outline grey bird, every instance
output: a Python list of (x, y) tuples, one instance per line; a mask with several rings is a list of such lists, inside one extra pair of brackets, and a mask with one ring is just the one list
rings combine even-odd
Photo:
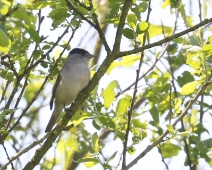
[(64, 107), (71, 104), (75, 99), (80, 92), (88, 85), (90, 78), (89, 60), (93, 57), (96, 56), (91, 54), (87, 51), (83, 49), (78, 48), (74, 48), (76, 49), (71, 50), (65, 63), (58, 75), (52, 91), (52, 96), (50, 102), (50, 108), (52, 111), (53, 103), (54, 101), (54, 109), (51, 117), (46, 128), (45, 132), (50, 132), (55, 124), (58, 118)]

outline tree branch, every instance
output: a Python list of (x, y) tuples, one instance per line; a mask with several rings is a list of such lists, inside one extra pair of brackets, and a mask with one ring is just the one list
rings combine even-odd
[[(72, 5), (72, 3), (67, 0), (66, 1), (67, 5), (69, 9), (74, 11), (75, 12), (84, 20), (89, 24), (95, 29), (96, 29), (98, 33), (100, 38), (101, 38), (102, 42), (103, 43), (105, 48), (107, 52), (108, 55), (111, 51), (109, 46), (107, 42), (103, 32), (101, 28), (98, 20), (98, 15), (97, 17), (96, 13), (94, 13), (92, 14), (94, 23), (92, 22), (87, 18), (79, 11)], [(89, 9), (84, 7), (86, 6), (83, 6), (84, 8), (88, 10)], [(89, 7), (92, 8), (93, 8), (93, 6)]]
[(125, 23), (125, 22), (127, 15), (132, 3), (132, 0), (125, 0), (122, 11), (122, 13), (119, 20), (118, 29), (117, 27), (115, 42), (113, 47), (113, 51), (117, 52), (120, 51), (120, 47), (121, 41), (122, 33)]
[(212, 18), (208, 19), (206, 19), (202, 22), (201, 22), (198, 24), (188, 29), (181, 32), (175, 34), (169, 37), (167, 37), (161, 40), (151, 44), (149, 44), (145, 46), (140, 47), (132, 50), (126, 51), (121, 52), (116, 55), (116, 59), (123, 56), (134, 54), (142, 51), (153, 47), (163, 45), (161, 44), (166, 43), (174, 39), (182, 36), (199, 28), (200, 28), (200, 27), (212, 22)]

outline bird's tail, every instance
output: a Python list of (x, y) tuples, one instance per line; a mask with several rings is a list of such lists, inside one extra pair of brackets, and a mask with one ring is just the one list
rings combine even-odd
[(53, 112), (51, 117), (45, 130), (45, 133), (50, 132), (55, 124), (59, 116), (62, 111), (63, 107), (62, 105), (60, 106), (56, 105)]

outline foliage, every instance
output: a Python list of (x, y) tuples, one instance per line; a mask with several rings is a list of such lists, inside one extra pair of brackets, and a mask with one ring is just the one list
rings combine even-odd
[[(134, 166), (140, 167), (139, 163), (147, 153), (151, 154), (154, 148), (158, 149), (157, 158), (151, 160), (153, 164), (148, 166), (153, 169), (156, 159), (161, 160), (160, 169), (169, 168), (175, 161), (191, 170), (200, 167), (212, 167), (212, 145), (211, 130), (209, 125), (212, 121), (211, 116), (212, 38), (210, 25), (212, 18), (208, 18), (208, 14), (211, 9), (211, 4), (207, 1), (194, 2), (193, 6), (186, 1), (172, 0), (155, 1), (147, 0), (108, 0), (94, 1), (88, 0), (24, 1), (20, 3), (14, 1), (4, 0), (0, 2), (0, 55), (1, 97), (0, 130), (2, 150), (1, 169), (5, 169), (11, 166), (14, 169), (32, 169), (37, 165), (42, 169), (76, 169), (81, 166), (96, 169), (130, 169)], [(50, 113), (47, 107), (49, 100), (52, 85), (70, 49), (80, 46), (99, 56), (92, 64), (92, 79), (89, 84), (79, 95), (75, 101), (68, 109), (70, 114), (63, 113), (62, 119), (51, 133), (42, 138)], [(158, 22), (159, 15), (167, 16)], [(39, 144), (40, 148), (35, 152), (34, 147)], [(198, 17), (192, 14), (200, 11)], [(194, 13), (188, 13), (187, 7)], [(183, 153), (184, 158), (179, 159)], [(7, 162), (8, 158), (13, 163)]]

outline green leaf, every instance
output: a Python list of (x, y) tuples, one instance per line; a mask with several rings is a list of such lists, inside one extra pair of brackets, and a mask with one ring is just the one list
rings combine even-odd
[(3, 135), (9, 134), (9, 131), (8, 131), (4, 129), (0, 129), (0, 134)]
[(96, 131), (92, 136), (92, 140), (94, 151), (96, 154), (97, 154), (99, 150), (99, 146), (98, 141), (99, 141), (98, 136)]
[(131, 121), (134, 126), (134, 127), (139, 128), (146, 129), (147, 128), (147, 124), (145, 121), (144, 123), (139, 120), (141, 119), (134, 119)]
[(186, 64), (187, 64), (191, 67), (198, 73), (200, 73), (200, 70), (203, 64), (203, 53), (201, 48), (197, 46), (193, 46), (189, 45), (187, 46), (185, 46), (185, 50), (186, 48), (188, 55), (187, 53)]
[(0, 23), (0, 51), (5, 52), (3, 53), (8, 53), (11, 47), (11, 41), (7, 34), (7, 31), (5, 23)]
[(177, 132), (176, 136), (177, 135), (184, 137), (187, 137), (189, 134), (189, 132), (187, 131), (183, 132)]
[(170, 4), (170, 0), (166, 0), (162, 3), (162, 7), (163, 9), (169, 6)]
[[(37, 59), (42, 55), (43, 51), (41, 50), (37, 50), (33, 51), (33, 58), (36, 59)], [(47, 64), (47, 63), (46, 62), (46, 64)]]
[(186, 84), (190, 82), (194, 81), (194, 78), (192, 74), (188, 71), (184, 71), (182, 74), (182, 76), (178, 76), (177, 79), (178, 84), (179, 82), (180, 87), (181, 87)]
[(98, 117), (98, 118), (101, 124), (108, 128), (113, 129), (115, 129), (115, 123), (112, 121), (110, 117), (105, 116), (102, 116)]
[(123, 34), (126, 38), (130, 39), (134, 39), (135, 37), (134, 30), (133, 30), (129, 28), (125, 28), (124, 30), (123, 28)]
[(9, 45), (9, 38), (4, 31), (0, 28), (0, 41), (1, 39), (0, 44), (1, 46), (5, 47)]
[(181, 113), (181, 109), (182, 99), (178, 98), (175, 98), (174, 101), (173, 105), (174, 103), (174, 107), (172, 108), (174, 108), (174, 112), (178, 114), (179, 113)]
[(48, 17), (52, 19), (53, 21), (52, 26), (55, 28), (56, 27), (66, 20), (70, 15), (67, 11), (67, 9), (63, 7), (61, 7), (59, 6), (58, 8), (53, 10), (50, 12)]
[(211, 45), (212, 43), (212, 36), (210, 36), (209, 35), (208, 40), (210, 43)]
[(180, 146), (173, 144), (168, 141), (168, 142), (165, 143), (160, 146), (161, 152), (162, 152), (162, 156), (165, 158), (170, 158), (174, 156), (178, 155), (179, 151), (181, 150)]
[(97, 121), (93, 119), (92, 124), (98, 131), (99, 129), (100, 131), (101, 127), (97, 122)]
[(30, 4), (25, 6), (27, 8), (35, 10), (39, 10), (44, 8), (48, 6), (59, 5), (59, 2), (55, 1), (44, 1), (36, 2), (36, 1)]
[(157, 108), (156, 108), (154, 104), (150, 110), (151, 116), (152, 116), (154, 125), (157, 126), (159, 123), (159, 112)]
[(113, 69), (117, 67), (123, 66), (124, 67), (129, 67), (133, 65), (136, 61), (140, 60), (140, 55), (131, 55), (129, 56), (125, 56), (123, 57), (119, 60), (118, 61), (114, 61), (110, 66), (107, 71), (107, 74), (110, 74)]
[(108, 19), (103, 21), (102, 24), (115, 24), (113, 25), (117, 26), (119, 22), (119, 18), (111, 18), (113, 19)]
[(202, 141), (207, 147), (208, 148), (212, 148), (212, 138), (208, 138), (210, 139), (207, 139), (203, 141)]
[(174, 133), (174, 129), (172, 125), (169, 124), (167, 125), (166, 126), (169, 132)]
[(30, 36), (36, 43), (40, 43), (40, 38), (37, 31), (35, 30), (34, 26), (30, 25), (27, 25), (25, 24), (23, 25), (26, 30), (30, 35)]
[(74, 115), (71, 120), (73, 122), (74, 126), (77, 126), (79, 124), (85, 119), (92, 116), (92, 113), (87, 112), (83, 111), (83, 112), (80, 110), (78, 110)]
[(0, 51), (5, 52), (3, 53), (8, 53), (11, 46), (11, 42), (9, 38), (4, 31), (0, 28)]
[(155, 37), (153, 36), (157, 36), (163, 34), (163, 30), (165, 34), (167, 36), (171, 35), (171, 33), (173, 29), (172, 27), (166, 26), (164, 24), (163, 28), (161, 25), (157, 25), (151, 24), (150, 25), (148, 30), (150, 38)]
[(118, 151), (117, 151), (113, 153), (107, 161), (108, 162), (109, 162), (114, 159), (114, 158), (116, 155)]
[(75, 162), (81, 163), (86, 162), (92, 162), (97, 163), (100, 161), (98, 159), (91, 157), (86, 157), (81, 159), (80, 159)]
[(78, 11), (84, 15), (87, 15), (88, 14), (88, 10), (83, 7), (79, 6), (75, 7), (78, 9), (76, 10), (80, 10)]
[(7, 109), (3, 110), (3, 113), (2, 111), (0, 115), (2, 116), (5, 116), (9, 114), (13, 113), (19, 108), (16, 108), (12, 109)]
[(136, 149), (135, 148), (131, 146), (132, 147), (127, 148), (128, 153), (132, 155), (136, 152)]
[(137, 22), (137, 18), (135, 14), (129, 14), (127, 17), (128, 24), (133, 30), (135, 27)]
[(7, 1), (4, 1), (3, 4), (0, 0), (0, 16), (2, 16), (3, 14), (3, 16), (7, 14), (11, 5), (11, 2)]
[[(149, 38), (150, 38), (161, 35), (165, 34), (166, 36), (170, 36), (172, 32), (173, 28), (168, 26), (163, 25), (165, 26), (162, 27), (161, 25), (158, 25), (150, 24), (148, 30), (148, 34)], [(143, 36), (144, 36), (143, 34), (139, 34), (138, 37), (141, 43), (143, 42)]]
[(102, 95), (104, 99), (104, 106), (107, 110), (109, 108), (115, 98), (115, 89), (119, 87), (118, 81), (116, 80), (115, 80), (111, 82), (110, 83), (104, 91), (103, 89)]
[(138, 24), (137, 25), (136, 29), (136, 33), (141, 34), (148, 30), (149, 26), (149, 23), (144, 21), (143, 21)]
[(117, 105), (116, 110), (116, 115), (122, 115), (127, 113), (130, 106), (131, 101), (131, 97), (127, 95), (125, 97), (120, 99)]
[(140, 14), (141, 12), (145, 12), (146, 11), (148, 6), (147, 2), (143, 2), (138, 5), (139, 10)]
[(32, 13), (27, 12), (26, 9), (25, 9), (21, 7), (20, 7), (12, 13), (13, 17), (16, 18), (21, 19), (19, 20), (24, 20), (25, 22), (25, 24), (30, 25), (31, 25), (31, 21), (30, 14)]
[(188, 83), (183, 86), (181, 90), (181, 94), (184, 95), (189, 95), (193, 93), (194, 93), (195, 89), (196, 91), (197, 86), (201, 84), (201, 81), (195, 81)]
[(208, 57), (212, 55), (212, 44), (205, 44), (203, 47), (203, 52), (204, 50), (205, 57)]

